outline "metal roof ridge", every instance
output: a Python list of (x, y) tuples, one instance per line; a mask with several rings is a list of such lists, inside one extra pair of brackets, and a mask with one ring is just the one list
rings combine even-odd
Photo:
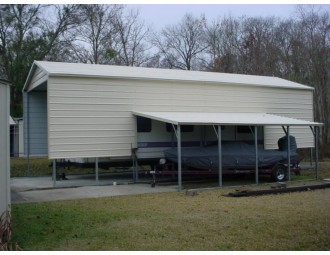
[[(176, 77), (176, 75), (181, 74), (182, 75), (189, 70), (183, 70), (159, 68), (141, 67), (110, 65), (100, 64), (78, 63), (61, 62), (41, 61), (33, 61), (37, 66), (47, 72), (51, 76), (57, 75), (62, 76), (71, 76), (100, 77), (136, 79), (159, 80), (169, 80), (198, 82), (199, 80), (203, 82), (217, 83), (239, 85), (262, 86), (266, 86), (278, 88), (290, 88), (314, 90), (312, 87), (282, 78), (273, 76), (257, 75), (244, 74), (211, 72), (194, 70), (189, 71), (191, 74), (185, 73), (187, 77)], [(52, 68), (46, 64), (53, 65), (69, 65), (73, 67), (76, 65), (87, 65), (93, 68), (99, 69), (99, 71), (106, 71), (105, 69), (111, 68), (119, 70), (123, 72), (126, 70), (141, 70), (140, 74), (134, 73), (127, 74), (117, 73), (113, 74), (91, 73), (85, 73), (82, 71), (74, 71), (68, 72), (66, 68), (62, 70), (49, 70)], [(288, 83), (286, 84), (272, 84), (272, 81), (277, 81), (280, 83)], [(157, 72), (146, 76), (147, 71)], [(167, 77), (166, 73), (173, 73), (172, 77)], [(243, 77), (250, 77), (252, 80), (247, 80)], [(240, 79), (235, 81), (235, 76)], [(208, 74), (212, 78), (207, 78)], [(266, 79), (266, 81), (262, 81), (261, 79)], [(254, 77), (257, 81), (253, 81)], [(223, 79), (215, 79), (217, 78), (221, 78)], [(203, 77), (198, 77), (199, 75)]]

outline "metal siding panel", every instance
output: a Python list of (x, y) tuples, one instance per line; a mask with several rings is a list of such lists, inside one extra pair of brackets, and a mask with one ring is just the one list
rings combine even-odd
[(5, 211), (10, 209), (10, 170), (9, 149), (10, 145), (9, 144), (9, 117), (10, 93), (10, 89), (9, 85), (3, 84), (0, 81), (0, 215)]
[[(214, 86), (210, 86), (211, 88), (207, 90), (205, 98), (205, 110), (211, 112), (263, 112), (287, 117), (300, 119), (309, 121), (313, 121), (313, 110), (312, 91), (304, 90), (273, 88), (264, 87), (259, 89), (248, 87), (233, 87), (229, 88), (225, 86), (221, 89), (215, 89)], [(299, 148), (304, 148), (313, 147), (313, 138), (312, 134), (308, 128), (303, 128), (299, 127), (291, 129), (291, 134), (297, 137), (297, 143)], [(270, 149), (277, 148), (277, 140), (284, 135), (281, 127), (273, 129), (269, 129), (269, 127), (265, 127), (265, 148)], [(223, 90), (226, 93), (222, 94)]]
[[(311, 95), (312, 91), (282, 88), (264, 87), (238, 86), (213, 84), (181, 82), (141, 80), (69, 77), (52, 77), (48, 82), (49, 154), (49, 158), (119, 156), (122, 151), (125, 156), (130, 155), (130, 147), (135, 144), (135, 135), (134, 118), (130, 111), (177, 111), (200, 112), (254, 112), (275, 114), (307, 120), (313, 120)], [(304, 130), (297, 139), (300, 147), (310, 146), (310, 134)], [(272, 136), (265, 127), (265, 146), (277, 145), (277, 134)], [(112, 130), (116, 130), (117, 139), (111, 143)], [(94, 139), (100, 130), (100, 137), (108, 137), (108, 140)], [(65, 144), (62, 143), (64, 134), (68, 137)], [(84, 142), (86, 146), (81, 142), (81, 137), (85, 137)], [(306, 142), (299, 137), (307, 137)], [(295, 135), (295, 129), (292, 129), (292, 134)]]
[(23, 127), (23, 146), (25, 155), (27, 155), (28, 151), (27, 130), (28, 131), (27, 125), (28, 121), (28, 107), (27, 96), (27, 92), (23, 92), (23, 120), (24, 118)]
[(25, 155), (24, 146), (24, 124), (23, 119), (19, 121), (19, 157), (21, 157)]
[(99, 104), (92, 104), (89, 102), (83, 102), (79, 103), (75, 102), (59, 103), (53, 103), (48, 101), (48, 105), (50, 106), (52, 112), (53, 111), (58, 111), (62, 110), (71, 111), (77, 110), (78, 111), (89, 111), (92, 109), (95, 111), (108, 111), (108, 109), (119, 112), (122, 111), (127, 111), (131, 112), (132, 106), (130, 105), (126, 105), (122, 103), (118, 104), (111, 103)]
[[(314, 139), (311, 131), (309, 127), (290, 127), (290, 135), (291, 135), (295, 136), (298, 148), (310, 148), (314, 147)], [(278, 139), (286, 135), (281, 127), (265, 127), (265, 138), (264, 145), (266, 149), (278, 149), (278, 147), (277, 143)]]
[(109, 155), (111, 155), (110, 159), (111, 158), (121, 158), (125, 157), (129, 160), (131, 160), (131, 148), (127, 149), (123, 149), (117, 148), (116, 149), (106, 150), (82, 150), (72, 151), (64, 150), (52, 151), (51, 155), (48, 156), (52, 159), (69, 158), (70, 158), (65, 155), (71, 155), (71, 158), (96, 158), (95, 154), (98, 157), (102, 157), (109, 158)]
[[(24, 141), (25, 146), (24, 148), (25, 154), (29, 154), (31, 156), (43, 155), (47, 155), (48, 151), (47, 124), (47, 92), (36, 91), (28, 92), (28, 96), (25, 92), (24, 95), (24, 119), (25, 117), (24, 126)], [(29, 149), (27, 145), (29, 141)], [(29, 97), (27, 100), (27, 96)]]
[(131, 112), (132, 106), (134, 103), (134, 94), (131, 87), (124, 86), (116, 84), (109, 86), (109, 81), (104, 79), (58, 78), (51, 78), (48, 82), (48, 90), (49, 100), (48, 104), (49, 132), (49, 158), (100, 157), (107, 157), (130, 156), (132, 147), (135, 140), (135, 130), (132, 126), (134, 121)]
[[(274, 107), (269, 113), (309, 121), (314, 121), (313, 112), (313, 91), (295, 91), (295, 93), (291, 91), (290, 93), (292, 96), (293, 100), (288, 100), (285, 104), (285, 102), (279, 107)], [(298, 148), (309, 148), (314, 147), (314, 140), (313, 135), (309, 127), (290, 127), (290, 134), (295, 136)], [(277, 140), (281, 137), (285, 135), (281, 127), (265, 127), (265, 145), (264, 143), (266, 149), (278, 149)], [(275, 102), (277, 94), (274, 94), (274, 100)]]

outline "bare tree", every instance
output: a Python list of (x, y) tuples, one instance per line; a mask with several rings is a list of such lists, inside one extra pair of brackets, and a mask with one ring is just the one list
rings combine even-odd
[(200, 54), (204, 51), (207, 47), (204, 40), (205, 28), (205, 20), (204, 16), (199, 19), (194, 17), (190, 14), (186, 14), (178, 25), (168, 26), (163, 29), (160, 34), (155, 34), (153, 40), (153, 44), (159, 49), (159, 53), (164, 59), (166, 61), (169, 68), (185, 69), (190, 70), (199, 68), (198, 63)]
[(241, 39), (240, 56), (240, 66), (239, 70), (243, 73), (261, 75), (276, 75), (277, 71), (277, 66), (276, 66), (278, 54), (276, 45), (274, 43), (274, 29), (277, 23), (276, 19), (272, 17), (268, 18), (248, 18), (242, 19), (242, 30)]
[(114, 19), (113, 26), (116, 32), (116, 50), (115, 63), (117, 64), (129, 66), (139, 66), (146, 62), (149, 58), (146, 53), (150, 48), (150, 47), (145, 39), (149, 36), (150, 28), (146, 26), (144, 22), (140, 20), (139, 16), (139, 12), (134, 10), (129, 10), (126, 15), (122, 10), (116, 14)]
[[(41, 60), (47, 58), (51, 53), (52, 49), (60, 45), (60, 37), (76, 23), (75, 14), (76, 7), (72, 5), (57, 5), (53, 6), (41, 5), (0, 5), (0, 68), (2, 77), (12, 82), (13, 86), (11, 90), (11, 115), (20, 117), (22, 113), (22, 95), (21, 91), (33, 60)], [(41, 15), (46, 12), (52, 15), (55, 20), (46, 19)]]
[(289, 20), (280, 21), (276, 27), (275, 26), (274, 37), (275, 37), (274, 42), (278, 49), (278, 64), (280, 72), (283, 77), (289, 78), (289, 77), (293, 70), (292, 59), (293, 47), (294, 43), (293, 36), (295, 28), (295, 23), (293, 19), (289, 19)]
[(80, 62), (86, 62), (98, 64), (99, 63), (109, 63), (109, 56), (108, 52), (112, 50), (114, 41), (114, 34), (116, 33), (112, 26), (116, 14), (124, 7), (120, 5), (103, 5), (101, 4), (97, 5), (91, 4), (89, 5), (79, 5), (79, 16), (82, 21), (80, 26), (77, 26), (75, 33), (76, 41), (72, 48), (72, 51), (76, 56)]
[(218, 18), (218, 20), (211, 22), (211, 24), (206, 26), (206, 35), (205, 39), (208, 46), (206, 50), (208, 57), (205, 62), (205, 68), (212, 71), (233, 73), (238, 71), (238, 60), (240, 43), (239, 39), (240, 35), (241, 24), (239, 20), (229, 16), (222, 19)]
[(324, 123), (321, 142), (326, 149), (330, 142), (330, 129), (329, 131), (330, 123), (329, 117), (330, 107), (330, 102), (329, 98), (330, 94), (330, 22), (329, 12), (324, 12), (319, 6), (298, 6), (297, 10), (298, 12), (298, 23), (301, 35), (300, 38), (302, 44), (300, 48), (301, 48), (303, 56), (301, 63), (304, 67), (305, 76), (305, 80), (307, 83), (315, 88), (314, 97), (314, 107), (315, 119)]

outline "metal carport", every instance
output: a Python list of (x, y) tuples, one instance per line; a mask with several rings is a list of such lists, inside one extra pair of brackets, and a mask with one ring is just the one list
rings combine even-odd
[[(314, 137), (315, 147), (315, 162), (316, 178), (318, 178), (318, 140), (319, 126), (324, 125), (320, 123), (308, 121), (264, 113), (237, 113), (193, 112), (145, 112), (133, 111), (133, 115), (152, 119), (163, 122), (172, 124), (177, 138), (178, 160), (178, 183), (179, 191), (182, 191), (182, 177), (181, 154), (181, 125), (206, 125), (213, 126), (218, 139), (219, 153), (219, 186), (222, 187), (222, 168), (221, 127), (234, 125), (239, 126), (247, 126), (254, 127), (255, 149), (256, 164), (255, 168), (256, 172), (256, 183), (258, 183), (258, 171), (257, 126), (281, 126), (286, 134), (289, 148), (290, 142), (290, 126), (308, 126), (310, 127)], [(290, 171), (290, 150), (288, 149), (288, 179), (291, 180)]]

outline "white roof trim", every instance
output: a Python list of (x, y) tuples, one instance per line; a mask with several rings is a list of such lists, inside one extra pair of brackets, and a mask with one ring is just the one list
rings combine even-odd
[(139, 116), (177, 125), (238, 125), (261, 126), (320, 126), (324, 124), (315, 122), (314, 122), (291, 118), (271, 114), (263, 113), (215, 113), (193, 112), (138, 112), (134, 111), (133, 114)]
[(113, 78), (139, 79), (150, 80), (166, 80), (186, 82), (193, 82), (212, 83), (251, 86), (273, 87), (309, 90), (313, 90), (314, 88), (287, 80), (275, 77), (226, 73), (208, 72), (181, 70), (167, 69), (123, 66), (105, 65), (95, 64), (73, 63), (38, 61), (34, 61), (33, 65), (30, 71), (24, 90), (26, 89), (36, 67), (37, 66), (47, 73), (49, 76), (88, 77)]
[(9, 124), (12, 125), (16, 125), (16, 123), (12, 117), (10, 115), (9, 118)]

